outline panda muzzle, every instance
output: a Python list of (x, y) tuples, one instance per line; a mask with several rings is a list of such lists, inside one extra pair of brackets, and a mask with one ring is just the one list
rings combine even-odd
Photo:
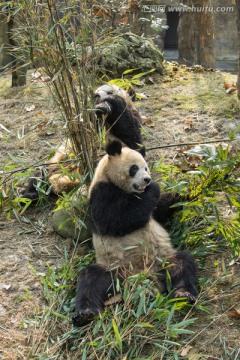
[(149, 186), (149, 185), (151, 181), (151, 177), (147, 176), (143, 178), (140, 185), (138, 184), (134, 184), (135, 191), (136, 189), (139, 192), (144, 192), (147, 186)]
[(138, 185), (134, 184), (134, 189), (138, 191), (139, 192), (144, 192), (146, 188), (148, 185), (146, 184), (142, 185)]

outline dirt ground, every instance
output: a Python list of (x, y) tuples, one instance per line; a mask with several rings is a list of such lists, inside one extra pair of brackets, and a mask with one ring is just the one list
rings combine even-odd
[[(30, 208), (21, 219), (13, 215), (10, 219), (6, 219), (7, 211), (4, 211), (0, 219), (0, 359), (12, 360), (27, 359), (32, 339), (31, 329), (28, 321), (46, 305), (43, 299), (41, 286), (33, 269), (38, 273), (45, 273), (47, 264), (56, 267), (62, 262), (64, 247), (68, 247), (68, 241), (62, 239), (53, 231), (51, 223), (51, 214), (54, 204), (51, 202), (43, 208)], [(176, 64), (168, 65), (168, 73), (162, 77), (155, 76), (152, 84), (147, 84), (138, 91), (146, 93), (148, 98), (137, 103), (138, 110), (145, 116), (144, 137), (147, 148), (175, 143), (190, 142), (203, 142), (207, 140), (217, 140), (228, 137), (229, 132), (239, 123), (239, 111), (236, 94), (227, 95), (223, 86), (225, 82), (236, 82), (236, 75), (219, 72), (211, 72), (195, 69), (189, 70)], [(0, 171), (9, 171), (9, 165), (18, 159), (20, 168), (26, 160), (32, 163), (43, 158), (64, 139), (64, 123), (54, 102), (47, 92), (46, 85), (39, 82), (31, 82), (31, 73), (30, 71), (27, 87), (14, 89), (10, 88), (10, 76), (3, 76), (0, 80)], [(200, 277), (209, 281), (209, 286), (205, 286), (201, 295), (205, 299), (204, 304), (210, 313), (197, 312), (194, 316), (198, 318), (193, 327), (194, 334), (183, 342), (183, 355), (185, 350), (190, 360), (204, 359), (240, 359), (240, 350), (227, 357), (227, 353), (239, 349), (240, 329), (240, 319), (229, 315), (231, 311), (240, 311), (240, 273), (239, 262), (226, 268), (222, 266), (222, 259), (228, 264), (230, 259), (224, 253), (208, 260), (204, 268), (200, 270)], [(147, 152), (147, 159), (150, 163), (164, 158), (166, 162), (174, 163), (178, 161), (176, 148), (171, 148), (154, 150)], [(5, 135), (10, 141), (5, 141)]]

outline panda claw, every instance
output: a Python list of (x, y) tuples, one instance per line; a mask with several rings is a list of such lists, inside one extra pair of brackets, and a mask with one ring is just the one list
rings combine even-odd
[(176, 298), (186, 298), (187, 300), (190, 304), (194, 304), (196, 302), (196, 298), (195, 295), (194, 295), (188, 291), (184, 289), (179, 289), (174, 291), (171, 297)]
[(91, 309), (87, 309), (81, 310), (81, 308), (78, 312), (73, 315), (72, 320), (74, 326), (79, 327), (84, 326), (91, 322), (97, 314), (92, 310)]

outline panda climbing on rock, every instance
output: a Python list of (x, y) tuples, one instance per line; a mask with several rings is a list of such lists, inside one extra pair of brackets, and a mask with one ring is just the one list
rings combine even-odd
[[(97, 121), (98, 127), (105, 128), (109, 139), (118, 139), (127, 146), (133, 149), (137, 149), (142, 145), (141, 126), (141, 118), (139, 112), (134, 108), (132, 98), (132, 92), (129, 96), (128, 92), (115, 85), (110, 85), (106, 84), (99, 87), (95, 92), (95, 112), (98, 120)], [(66, 174), (63, 175), (61, 169), (57, 164), (65, 159), (69, 154), (73, 152), (70, 140), (69, 139), (57, 149), (55, 155), (48, 160), (47, 173), (47, 180), (51, 185), (53, 193), (58, 194), (64, 191), (68, 192), (80, 184), (80, 176), (85, 171), (76, 166), (69, 170), (73, 175), (74, 180)], [(23, 190), (20, 197), (28, 198), (32, 200), (37, 200), (39, 196), (37, 188), (39, 182), (43, 181), (46, 177), (43, 171), (40, 170), (36, 172), (34, 177), (30, 178), (28, 184)], [(76, 178), (76, 174), (80, 175)]]
[(124, 279), (125, 274), (130, 275), (145, 270), (157, 276), (159, 291), (165, 293), (167, 289), (165, 273), (161, 261), (167, 259), (167, 269), (171, 277), (172, 288), (171, 297), (186, 297), (190, 302), (194, 302), (197, 292), (195, 287), (197, 280), (197, 272), (194, 259), (190, 254), (174, 250), (168, 234), (155, 218), (162, 218), (161, 213), (167, 212), (174, 201), (174, 197), (160, 193), (159, 185), (151, 179), (149, 169), (141, 153), (128, 148), (123, 148), (120, 141), (112, 141), (106, 148), (107, 154), (99, 161), (89, 192), (89, 200), (93, 225), (93, 243), (96, 254), (96, 264), (88, 266), (80, 275), (77, 290), (75, 311), (73, 317), (73, 324), (77, 326), (83, 326), (104, 310), (104, 303), (114, 291), (114, 278)]

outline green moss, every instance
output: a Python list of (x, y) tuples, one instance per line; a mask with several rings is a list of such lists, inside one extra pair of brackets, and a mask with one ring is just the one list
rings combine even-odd
[(2, 95), (6, 94), (6, 93), (11, 87), (11, 76), (2, 76), (0, 80), (0, 95)]
[[(225, 116), (230, 117), (239, 112), (239, 105), (236, 92), (227, 95), (224, 85), (225, 82), (231, 84), (236, 82), (236, 75), (221, 72), (217, 73), (216, 72), (210, 73), (206, 72), (202, 73), (198, 73), (190, 72), (185, 69), (180, 67), (178, 72), (173, 73), (169, 67), (167, 67), (168, 73), (172, 77), (172, 81), (163, 85), (169, 91), (175, 91), (173, 98), (179, 108), (188, 111), (205, 111), (215, 115), (227, 115)], [(176, 92), (176, 85), (180, 86), (182, 91)]]

